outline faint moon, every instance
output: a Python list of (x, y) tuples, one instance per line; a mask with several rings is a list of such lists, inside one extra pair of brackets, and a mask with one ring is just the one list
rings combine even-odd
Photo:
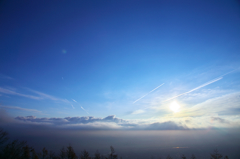
[(175, 111), (175, 113), (180, 111), (180, 105), (176, 102), (175, 101), (170, 104), (170, 108), (174, 113)]
[(63, 54), (66, 54), (67, 52), (64, 48), (62, 51)]

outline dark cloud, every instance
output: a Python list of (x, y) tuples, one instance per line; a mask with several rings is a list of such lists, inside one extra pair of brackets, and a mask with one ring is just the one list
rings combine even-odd
[(34, 116), (27, 116), (25, 117), (19, 116), (15, 118), (18, 122), (19, 121), (26, 123), (47, 124), (54, 125), (67, 126), (69, 127), (74, 126), (74, 128), (85, 129), (95, 129), (93, 128), (100, 129), (127, 129), (148, 130), (179, 130), (188, 129), (171, 121), (160, 123), (161, 122), (153, 123), (133, 123), (129, 121), (115, 117), (115, 115), (111, 115), (104, 118), (98, 118), (91, 116), (79, 117), (75, 117), (55, 118), (38, 118)]
[(218, 117), (211, 117), (212, 122), (213, 121), (216, 121), (221, 123), (228, 124), (230, 122), (222, 118)]
[(113, 115), (111, 115), (104, 118), (98, 118), (90, 116), (82, 117), (74, 117), (56, 118), (38, 118), (34, 116), (27, 116), (25, 117), (19, 116), (14, 119), (21, 121), (37, 123), (41, 123), (58, 124), (84, 124), (98, 122), (106, 122), (121, 123), (125, 123), (128, 121), (121, 119), (117, 118)]
[(27, 116), (25, 117), (19, 116), (15, 118), (17, 120), (27, 122), (39, 123), (43, 123), (58, 124), (63, 124), (67, 122), (65, 119), (61, 118), (37, 118), (34, 116)]
[(105, 121), (113, 121), (117, 123), (122, 122), (127, 122), (125, 120), (121, 119), (115, 117), (115, 115), (111, 115), (106, 117), (102, 120)]
[(167, 121), (169, 122), (157, 123), (150, 124), (149, 127), (148, 125), (146, 129), (149, 130), (184, 130), (189, 128), (181, 126), (180, 126), (175, 123), (171, 121)]
[(190, 120), (185, 120), (185, 123), (190, 123), (192, 121)]

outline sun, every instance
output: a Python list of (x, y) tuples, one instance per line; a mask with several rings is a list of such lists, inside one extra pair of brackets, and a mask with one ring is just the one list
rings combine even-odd
[(170, 108), (174, 113), (175, 111), (175, 113), (180, 111), (180, 105), (176, 102), (175, 101), (170, 104)]

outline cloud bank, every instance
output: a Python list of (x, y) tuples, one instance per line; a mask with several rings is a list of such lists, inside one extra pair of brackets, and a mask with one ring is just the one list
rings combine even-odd
[(76, 117), (54, 118), (38, 118), (34, 116), (19, 116), (15, 118), (16, 121), (20, 121), (23, 124), (31, 124), (50, 125), (56, 127), (82, 129), (122, 129), (127, 130), (125, 129), (134, 130), (180, 130), (189, 129), (185, 126), (179, 125), (172, 121), (162, 122), (146, 123), (148, 122), (133, 122), (126, 120), (118, 118), (114, 115), (110, 115), (104, 118), (99, 118), (91, 116), (80, 117)]

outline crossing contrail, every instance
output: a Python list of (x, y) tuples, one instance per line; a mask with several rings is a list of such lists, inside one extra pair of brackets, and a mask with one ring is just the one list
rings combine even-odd
[(133, 105), (135, 103), (149, 94), (157, 89), (163, 85), (165, 84), (163, 82), (162, 84), (152, 90), (140, 98), (133, 102)]
[(176, 98), (181, 96), (192, 92), (206, 86), (213, 83), (218, 81), (222, 79), (224, 77), (220, 77), (216, 79), (210, 81), (195, 88), (189, 91), (178, 95), (168, 99), (163, 102), (165, 102)]
[(237, 69), (235, 69), (222, 75), (221, 76), (210, 81), (195, 88), (189, 91), (178, 95), (168, 99), (164, 101), (164, 102), (174, 99), (178, 97), (192, 92), (208, 85), (218, 81), (220, 80), (225, 76), (239, 69), (238, 67)]

